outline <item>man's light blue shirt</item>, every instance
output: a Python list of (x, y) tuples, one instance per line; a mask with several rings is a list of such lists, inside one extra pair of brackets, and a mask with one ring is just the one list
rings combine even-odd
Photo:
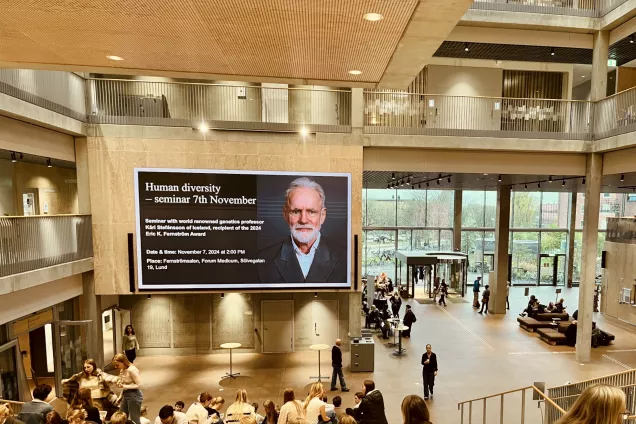
[(312, 263), (317, 249), (318, 248), (321, 236), (320, 231), (317, 238), (307, 254), (306, 254), (301, 251), (296, 244), (293, 236), (291, 236), (292, 242), (293, 247), (304, 277), (306, 278), (310, 269)]

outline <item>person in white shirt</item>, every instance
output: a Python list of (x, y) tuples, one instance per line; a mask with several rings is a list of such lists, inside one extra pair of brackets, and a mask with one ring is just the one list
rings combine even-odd
[(284, 403), (279, 412), (278, 424), (289, 424), (289, 422), (297, 418), (301, 418), (304, 419), (304, 410), (300, 401), (296, 400), (294, 391), (290, 388), (286, 388), (284, 392), (283, 401)]
[(164, 405), (160, 410), (158, 417), (155, 419), (154, 424), (188, 424), (188, 419), (185, 413), (176, 411), (174, 409), (171, 405)]
[(308, 424), (317, 424), (325, 422), (330, 422), (331, 418), (327, 414), (325, 404), (322, 400), (322, 396), (324, 395), (324, 389), (320, 381), (312, 384), (309, 394), (304, 403), (305, 419)]
[(141, 424), (151, 424), (151, 421), (147, 418), (148, 410), (147, 406), (142, 406), (141, 411), (141, 417), (140, 415)]
[(257, 419), (255, 413), (253, 406), (247, 403), (247, 392), (243, 389), (239, 389), (236, 394), (236, 398), (234, 403), (228, 407), (225, 417), (224, 422), (227, 423), (237, 423), (241, 422), (241, 417), (249, 417), (253, 419)]
[(188, 419), (190, 424), (207, 424), (209, 414), (206, 408), (209, 406), (213, 398), (209, 392), (204, 392), (199, 395), (198, 402), (194, 402), (187, 410), (186, 415)]
[(120, 411), (126, 413), (129, 419), (136, 424), (141, 424), (140, 415), (141, 407), (143, 400), (143, 395), (141, 390), (142, 384), (139, 369), (129, 361), (124, 354), (120, 353), (115, 355), (112, 362), (115, 368), (119, 369), (119, 378), (102, 372), (100, 375), (109, 383), (115, 383), (119, 388), (123, 389), (119, 399), (121, 400)]

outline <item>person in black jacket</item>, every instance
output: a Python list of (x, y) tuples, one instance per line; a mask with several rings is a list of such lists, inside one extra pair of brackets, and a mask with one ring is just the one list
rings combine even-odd
[(336, 378), (339, 377), (340, 384), (342, 392), (348, 392), (349, 390), (346, 385), (344, 378), (342, 367), (342, 353), (340, 348), (341, 344), (341, 339), (336, 339), (335, 344), (332, 348), (332, 366), (333, 370), (331, 384), (331, 391), (337, 390), (336, 383)]
[(365, 395), (357, 408), (353, 409), (354, 417), (359, 424), (388, 424), (385, 413), (383, 398), (382, 394), (377, 390), (375, 388), (375, 383), (371, 380), (365, 380), (363, 384), (363, 388)]
[(431, 399), (433, 396), (433, 389), (438, 369), (436, 354), (432, 352), (432, 347), (429, 343), (426, 346), (426, 353), (423, 354), (421, 363), (423, 368), (424, 397), (425, 401), (429, 399), (429, 391)]
[(402, 301), (400, 297), (397, 293), (394, 293), (392, 297), (390, 299), (392, 312), (395, 317), (399, 317), (399, 311), (401, 307)]
[(414, 313), (412, 312), (411, 307), (410, 305), (406, 305), (406, 311), (403, 319), (403, 323), (404, 325), (409, 327), (409, 329), (402, 332), (402, 336), (410, 338), (410, 335), (413, 323), (416, 322), (416, 317)]

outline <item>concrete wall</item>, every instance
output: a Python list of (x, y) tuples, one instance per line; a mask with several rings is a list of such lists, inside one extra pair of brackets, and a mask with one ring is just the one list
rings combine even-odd
[(17, 215), (24, 215), (22, 196), (24, 192), (36, 190), (38, 200), (38, 213), (50, 215), (65, 214), (78, 214), (78, 196), (75, 169), (71, 169), (55, 167), (48, 168), (47, 166), (22, 162), (18, 162), (14, 164), (15, 170), (14, 187), (16, 211)]
[[(294, 350), (306, 350), (313, 342), (313, 329), (312, 302), (315, 296), (311, 293), (227, 293), (223, 298), (218, 294), (197, 294), (154, 295), (149, 299), (145, 296), (132, 295), (120, 296), (119, 304), (122, 308), (131, 310), (132, 322), (139, 340), (142, 355), (182, 354), (207, 353), (220, 349), (220, 344), (230, 342), (242, 343), (241, 352), (262, 352), (262, 335), (261, 302), (265, 300), (294, 300)], [(338, 300), (338, 309), (339, 335), (347, 346), (349, 326), (349, 312), (348, 293), (320, 293), (320, 300)]]
[(591, 81), (587, 81), (572, 88), (572, 100), (578, 100), (589, 101), (591, 92)]
[(0, 216), (11, 216), (16, 214), (15, 197), (13, 189), (14, 165), (11, 161), (0, 159)]
[(618, 303), (620, 293), (623, 288), (627, 288), (632, 290), (632, 300), (636, 289), (636, 244), (631, 244), (611, 242), (606, 241), (603, 248), (607, 253), (607, 257), (606, 267), (603, 271), (603, 294), (604, 299), (601, 304), (601, 311), (609, 316), (626, 321), (636, 326), (636, 306), (630, 304)]
[(75, 161), (74, 138), (71, 136), (6, 117), (0, 115), (0, 149), (25, 153), (73, 162)]

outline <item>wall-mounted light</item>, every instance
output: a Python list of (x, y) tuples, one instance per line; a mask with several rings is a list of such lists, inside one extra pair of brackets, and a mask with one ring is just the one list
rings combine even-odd
[(528, 187), (527, 184), (528, 183), (524, 184), (524, 187), (527, 191)]
[(635, 37), (633, 33), (632, 35), (630, 35), (629, 39), (629, 43), (632, 44), (634, 44), (635, 40)]
[(551, 48), (550, 54), (551, 56), (555, 56), (555, 49), (553, 48)]
[(437, 183), (438, 181), (438, 185), (441, 181), (442, 175), (441, 172), (438, 176)]
[(539, 182), (537, 186), (538, 186), (539, 190), (541, 187), (541, 183)]
[(464, 50), (465, 52), (469, 52), (470, 50), (469, 45), (470, 44), (466, 43), (464, 45)]
[(14, 163), (18, 162), (17, 161), (16, 154), (15, 152), (11, 152), (11, 161)]
[(47, 167), (50, 168), (52, 167), (52, 163), (50, 158), (47, 158)]
[(411, 179), (409, 176), (406, 182), (406, 185), (410, 185)]

